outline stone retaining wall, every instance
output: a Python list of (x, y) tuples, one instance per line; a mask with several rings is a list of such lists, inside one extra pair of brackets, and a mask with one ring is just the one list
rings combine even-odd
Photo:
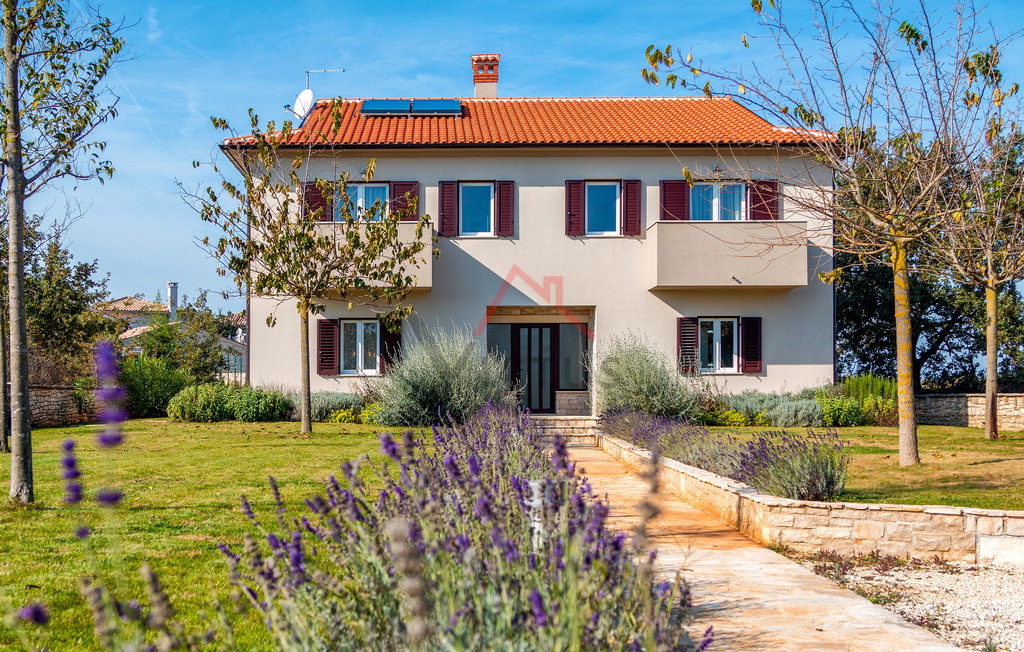
[[(919, 395), (915, 397), (918, 422), (925, 425), (942, 425), (966, 427), (984, 427), (985, 409), (984, 394), (944, 394), (942, 395)], [(1000, 430), (1013, 431), (1024, 431), (1024, 394), (998, 394), (997, 399), (998, 426)]]
[[(876, 551), (905, 558), (930, 559), (937, 557), (945, 560), (975, 563), (1007, 563), (1024, 565), (1024, 512), (937, 506), (801, 501), (779, 498), (761, 493), (743, 483), (665, 458), (658, 476), (665, 490), (714, 515), (763, 545), (784, 544), (800, 552), (813, 552), (823, 548), (844, 554), (864, 554)], [(620, 439), (598, 435), (598, 447), (638, 472), (648, 463), (650, 452)]]
[(591, 414), (590, 405), (590, 391), (566, 391), (556, 391), (556, 414), (570, 416), (585, 416)]
[(29, 390), (30, 407), (33, 427), (49, 427), (81, 424), (95, 421), (95, 413), (90, 409), (84, 412), (79, 411), (75, 398), (75, 388), (68, 386), (31, 386)]

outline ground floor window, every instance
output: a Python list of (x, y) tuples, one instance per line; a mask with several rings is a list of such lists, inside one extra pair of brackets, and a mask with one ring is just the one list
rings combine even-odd
[(700, 370), (707, 373), (738, 373), (737, 339), (738, 331), (736, 318), (699, 318), (698, 335)]
[(369, 321), (342, 320), (340, 324), (341, 330), (341, 374), (375, 374), (379, 372), (380, 330), (379, 322), (375, 320)]

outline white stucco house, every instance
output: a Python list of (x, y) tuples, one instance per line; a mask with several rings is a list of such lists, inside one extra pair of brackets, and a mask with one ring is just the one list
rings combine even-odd
[[(333, 177), (344, 168), (357, 180), (368, 159), (377, 160), (373, 181), (352, 184), (358, 202), (393, 201), (410, 191), (417, 196), (420, 215), (429, 214), (440, 254), (415, 268), (416, 286), (409, 299), (415, 311), (397, 336), (382, 331), (373, 311), (330, 300), (310, 329), (314, 391), (350, 391), (361, 377), (380, 374), (392, 352), (428, 328), (465, 328), (479, 337), (480, 345), (503, 352), (510, 363), (512, 379), (525, 385), (524, 404), (536, 413), (590, 414), (594, 407), (586, 361), (599, 359), (609, 337), (636, 331), (677, 359), (681, 368), (707, 375), (722, 391), (793, 391), (833, 379), (833, 291), (817, 275), (832, 268), (830, 253), (815, 245), (824, 226), (819, 215), (802, 212), (790, 197), (829, 180), (805, 157), (800, 134), (774, 126), (730, 99), (673, 97), (579, 98), (497, 98), (498, 54), (472, 57), (475, 97), (460, 99), (344, 99), (340, 128), (330, 133), (328, 147), (307, 146), (330, 127), (329, 102), (320, 100), (292, 138), (298, 152), (307, 151), (308, 179)], [(290, 302), (284, 310), (280, 299), (250, 296), (248, 380), (255, 385), (296, 385), (299, 377), (298, 318)], [(264, 325), (271, 311), (278, 321), (272, 329)], [(692, 172), (692, 184), (684, 180), (682, 167)]]

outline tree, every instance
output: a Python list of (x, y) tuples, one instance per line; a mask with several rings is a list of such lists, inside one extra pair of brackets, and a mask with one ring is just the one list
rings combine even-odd
[[(205, 238), (203, 243), (222, 266), (221, 274), (231, 273), (239, 289), (257, 295), (294, 299), (300, 322), (301, 390), (301, 431), (310, 433), (310, 387), (309, 317), (323, 311), (326, 297), (373, 306), (392, 324), (411, 313), (411, 306), (403, 303), (415, 282), (410, 269), (427, 245), (422, 238), (430, 216), (417, 217), (416, 198), (406, 193), (402, 206), (388, 206), (380, 202), (357, 212), (347, 194), (349, 172), (340, 171), (325, 179), (312, 179), (308, 164), (312, 148), (328, 143), (331, 133), (325, 133), (322, 140), (301, 146), (287, 145), (292, 132), (288, 121), (280, 131), (272, 121), (263, 129), (256, 114), (250, 110), (250, 135), (225, 141), (222, 150), (242, 176), (240, 185), (224, 177), (215, 163), (208, 164), (222, 177), (219, 190), (207, 188), (204, 193), (185, 193), (203, 220), (220, 228), (224, 235), (215, 241)], [(415, 221), (415, 238), (409, 243), (399, 236), (399, 224), (404, 220)], [(372, 159), (366, 166), (365, 180), (372, 180), (374, 165)], [(340, 103), (333, 110), (335, 130), (340, 124)], [(225, 120), (213, 119), (215, 127), (231, 131)]]
[(167, 316), (163, 316), (147, 331), (138, 337), (137, 343), (144, 355), (165, 360), (169, 366), (185, 372), (197, 383), (214, 382), (226, 364), (217, 334), (217, 318), (208, 307), (205, 293), (201, 293), (194, 303), (189, 303), (188, 298), (183, 296), (178, 311), (180, 320), (171, 324)]
[[(980, 54), (1001, 50), (1005, 43), (998, 40), (978, 46), (985, 29), (971, 7), (954, 6), (950, 21), (942, 23), (920, 2), (911, 22), (890, 5), (877, 2), (867, 5), (810, 0), (809, 25), (794, 23), (775, 1), (751, 1), (763, 36), (741, 36), (744, 47), (762, 41), (769, 47), (754, 60), (771, 61), (771, 66), (732, 71), (716, 70), (687, 55), (684, 62), (677, 62), (670, 48), (648, 48), (644, 78), (658, 84), (664, 71), (667, 85), (688, 85), (679, 72), (691, 74), (696, 86), (704, 75), (703, 93), (728, 95), (779, 125), (807, 135), (806, 145), (799, 150), (809, 169), (825, 168), (834, 182), (785, 194), (786, 201), (826, 217), (835, 235), (834, 249), (893, 267), (897, 367), (900, 465), (919, 463), (913, 385), (913, 350), (910, 299), (911, 259), (928, 234), (961, 212), (947, 199), (945, 183), (957, 166), (965, 135), (982, 138), (993, 95), (983, 90), (984, 79), (966, 74), (963, 63)], [(964, 101), (977, 95), (979, 102)]]
[(95, 128), (115, 115), (115, 102), (102, 83), (124, 44), (110, 20), (95, 14), (81, 21), (70, 18), (67, 3), (57, 0), (3, 0), (2, 12), (4, 84), (2, 113), (3, 145), (1, 161), (5, 167), (8, 232), (8, 278), (12, 447), (10, 496), (25, 503), (34, 501), (32, 468), (31, 423), (28, 392), (28, 327), (25, 307), (24, 210), (25, 199), (61, 178), (84, 179), (108, 177), (113, 172), (109, 162), (101, 159), (103, 143), (87, 141)]

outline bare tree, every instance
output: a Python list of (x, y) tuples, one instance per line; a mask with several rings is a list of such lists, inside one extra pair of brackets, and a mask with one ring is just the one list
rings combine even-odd
[(11, 497), (26, 503), (34, 501), (31, 438), (31, 420), (28, 390), (28, 347), (25, 308), (24, 230), (26, 198), (62, 178), (87, 179), (108, 177), (113, 170), (109, 162), (101, 159), (103, 143), (87, 142), (94, 129), (115, 115), (115, 100), (104, 86), (104, 78), (120, 52), (124, 42), (117, 36), (119, 28), (98, 14), (79, 19), (64, 0), (3, 0), (2, 12), (4, 84), (3, 89), (3, 140), (2, 163), (5, 169), (8, 228), (8, 271), (11, 437)]
[(729, 95), (782, 128), (806, 134), (805, 145), (790, 152), (810, 167), (822, 167), (830, 173), (834, 182), (786, 193), (786, 201), (823, 217), (832, 230), (834, 251), (853, 253), (861, 259), (891, 266), (894, 273), (894, 306), (896, 322), (900, 465), (919, 463), (913, 381), (913, 364), (909, 291), (912, 253), (920, 250), (928, 235), (957, 216), (959, 209), (948, 202), (948, 181), (955, 172), (964, 132), (982, 138), (986, 108), (983, 102), (965, 102), (965, 97), (977, 95), (984, 81), (967, 73), (963, 63), (980, 53), (1000, 50), (1006, 44), (993, 36), (980, 47), (985, 31), (973, 7), (957, 5), (942, 22), (921, 1), (908, 20), (889, 4), (809, 0), (810, 24), (791, 21), (776, 1), (752, 0), (760, 35), (740, 37), (744, 47), (758, 46), (756, 64), (737, 70), (720, 70), (688, 54), (679, 62), (670, 48), (649, 47), (643, 76), (650, 82), (697, 87), (707, 96)]
[[(209, 188), (201, 193), (182, 192), (203, 220), (219, 227), (224, 235), (215, 241), (206, 238), (201, 243), (222, 266), (220, 273), (232, 275), (240, 291), (288, 302), (294, 300), (300, 322), (301, 396), (301, 432), (311, 433), (309, 317), (323, 312), (327, 298), (374, 306), (393, 324), (411, 312), (411, 306), (403, 302), (417, 281), (411, 272), (424, 251), (432, 255), (425, 232), (430, 216), (418, 217), (417, 199), (410, 194), (361, 208), (354, 205), (348, 194), (349, 172), (337, 170), (326, 178), (313, 179), (308, 165), (312, 150), (330, 141), (331, 131), (298, 146), (291, 144), (292, 126), (287, 121), (280, 131), (273, 122), (262, 128), (256, 115), (250, 110), (251, 134), (227, 140), (221, 149), (242, 176), (240, 185), (222, 175), (219, 189)], [(365, 180), (372, 180), (374, 161), (366, 165)], [(226, 121), (213, 119), (215, 126), (229, 131)], [(215, 173), (222, 174), (216, 163), (209, 163)]]

